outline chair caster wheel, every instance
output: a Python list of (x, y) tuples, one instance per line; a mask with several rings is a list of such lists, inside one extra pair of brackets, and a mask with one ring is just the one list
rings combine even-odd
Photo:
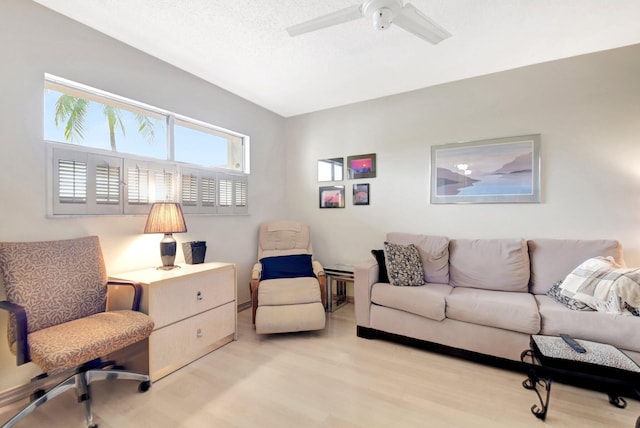
[(148, 391), (151, 386), (151, 382), (149, 381), (144, 381), (139, 384), (138, 391), (141, 393)]

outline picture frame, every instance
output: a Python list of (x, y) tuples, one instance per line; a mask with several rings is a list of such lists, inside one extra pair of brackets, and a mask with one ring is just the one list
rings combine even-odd
[(450, 203), (540, 203), (540, 135), (537, 134), (431, 146), (431, 204)]
[(345, 186), (338, 185), (336, 186), (321, 186), (319, 189), (319, 208), (345, 208)]
[(353, 179), (372, 178), (376, 177), (376, 154), (363, 154), (365, 155), (347, 156), (348, 179)]
[(370, 205), (370, 187), (369, 183), (357, 183), (353, 185), (353, 205)]
[(337, 158), (320, 159), (317, 164), (318, 170), (318, 182), (335, 181), (343, 181), (344, 161), (344, 157), (335, 157)]

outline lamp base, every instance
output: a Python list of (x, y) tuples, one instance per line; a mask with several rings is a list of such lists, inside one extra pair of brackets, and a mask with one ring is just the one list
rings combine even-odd
[(163, 265), (157, 268), (159, 270), (171, 270), (181, 267), (174, 265), (175, 258), (177, 245), (176, 242), (171, 233), (165, 233), (163, 238), (160, 242), (160, 247), (161, 257)]
[(182, 267), (178, 265), (173, 265), (171, 266), (160, 266), (156, 267), (156, 270), (164, 270), (166, 271), (175, 269), (179, 269)]

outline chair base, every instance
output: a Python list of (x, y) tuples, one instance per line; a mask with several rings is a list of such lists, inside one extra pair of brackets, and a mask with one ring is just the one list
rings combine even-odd
[(91, 397), (89, 385), (94, 381), (99, 380), (116, 379), (140, 381), (139, 392), (145, 392), (150, 388), (151, 382), (148, 375), (134, 373), (122, 370), (110, 369), (91, 369), (77, 372), (52, 388), (48, 392), (41, 394), (37, 392), (32, 395), (33, 401), (1, 426), (7, 428), (11, 427), (19, 421), (50, 400), (71, 389), (75, 389), (78, 400), (80, 402), (84, 401), (86, 414), (87, 426), (90, 428), (97, 428), (93, 421), (93, 415), (91, 407)]

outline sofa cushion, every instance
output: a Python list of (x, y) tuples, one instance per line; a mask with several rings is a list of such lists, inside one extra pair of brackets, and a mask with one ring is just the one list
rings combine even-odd
[(422, 264), (417, 248), (413, 244), (405, 245), (392, 244), (385, 241), (384, 247), (387, 275), (391, 284), (395, 286), (419, 286), (424, 284)]
[(529, 279), (530, 269), (528, 253), (526, 242), (521, 239), (481, 239), (475, 240), (457, 239), (450, 242), (450, 284), (456, 287), (466, 287), (500, 291), (527, 292)]
[(447, 318), (471, 323), (529, 334), (537, 334), (540, 330), (540, 317), (534, 296), (527, 293), (485, 290), (459, 287), (453, 289), (450, 294), (446, 296), (446, 314)]
[(574, 338), (594, 341), (603, 343), (607, 343), (622, 349), (640, 352), (640, 318), (632, 316), (619, 315), (594, 311), (573, 311), (559, 304), (546, 295), (535, 295), (541, 317), (541, 334), (548, 335), (568, 334)]
[(387, 242), (404, 245), (413, 244), (417, 247), (422, 263), (424, 274), (424, 280), (428, 283), (434, 283), (449, 284), (449, 238), (440, 236), (423, 235), (395, 232), (387, 233)]
[(450, 293), (453, 288), (447, 284), (427, 284), (417, 287), (395, 287), (388, 284), (378, 283), (373, 285), (371, 292), (371, 300), (374, 304), (400, 310), (425, 317), (437, 321), (442, 321), (445, 317), (445, 297)]
[(528, 240), (528, 245), (531, 263), (530, 291), (535, 294), (544, 295), (558, 281), (564, 278), (577, 266), (589, 258), (600, 256), (612, 256), (618, 264), (624, 265), (623, 252), (620, 242), (613, 240), (571, 240), (549, 239)]

